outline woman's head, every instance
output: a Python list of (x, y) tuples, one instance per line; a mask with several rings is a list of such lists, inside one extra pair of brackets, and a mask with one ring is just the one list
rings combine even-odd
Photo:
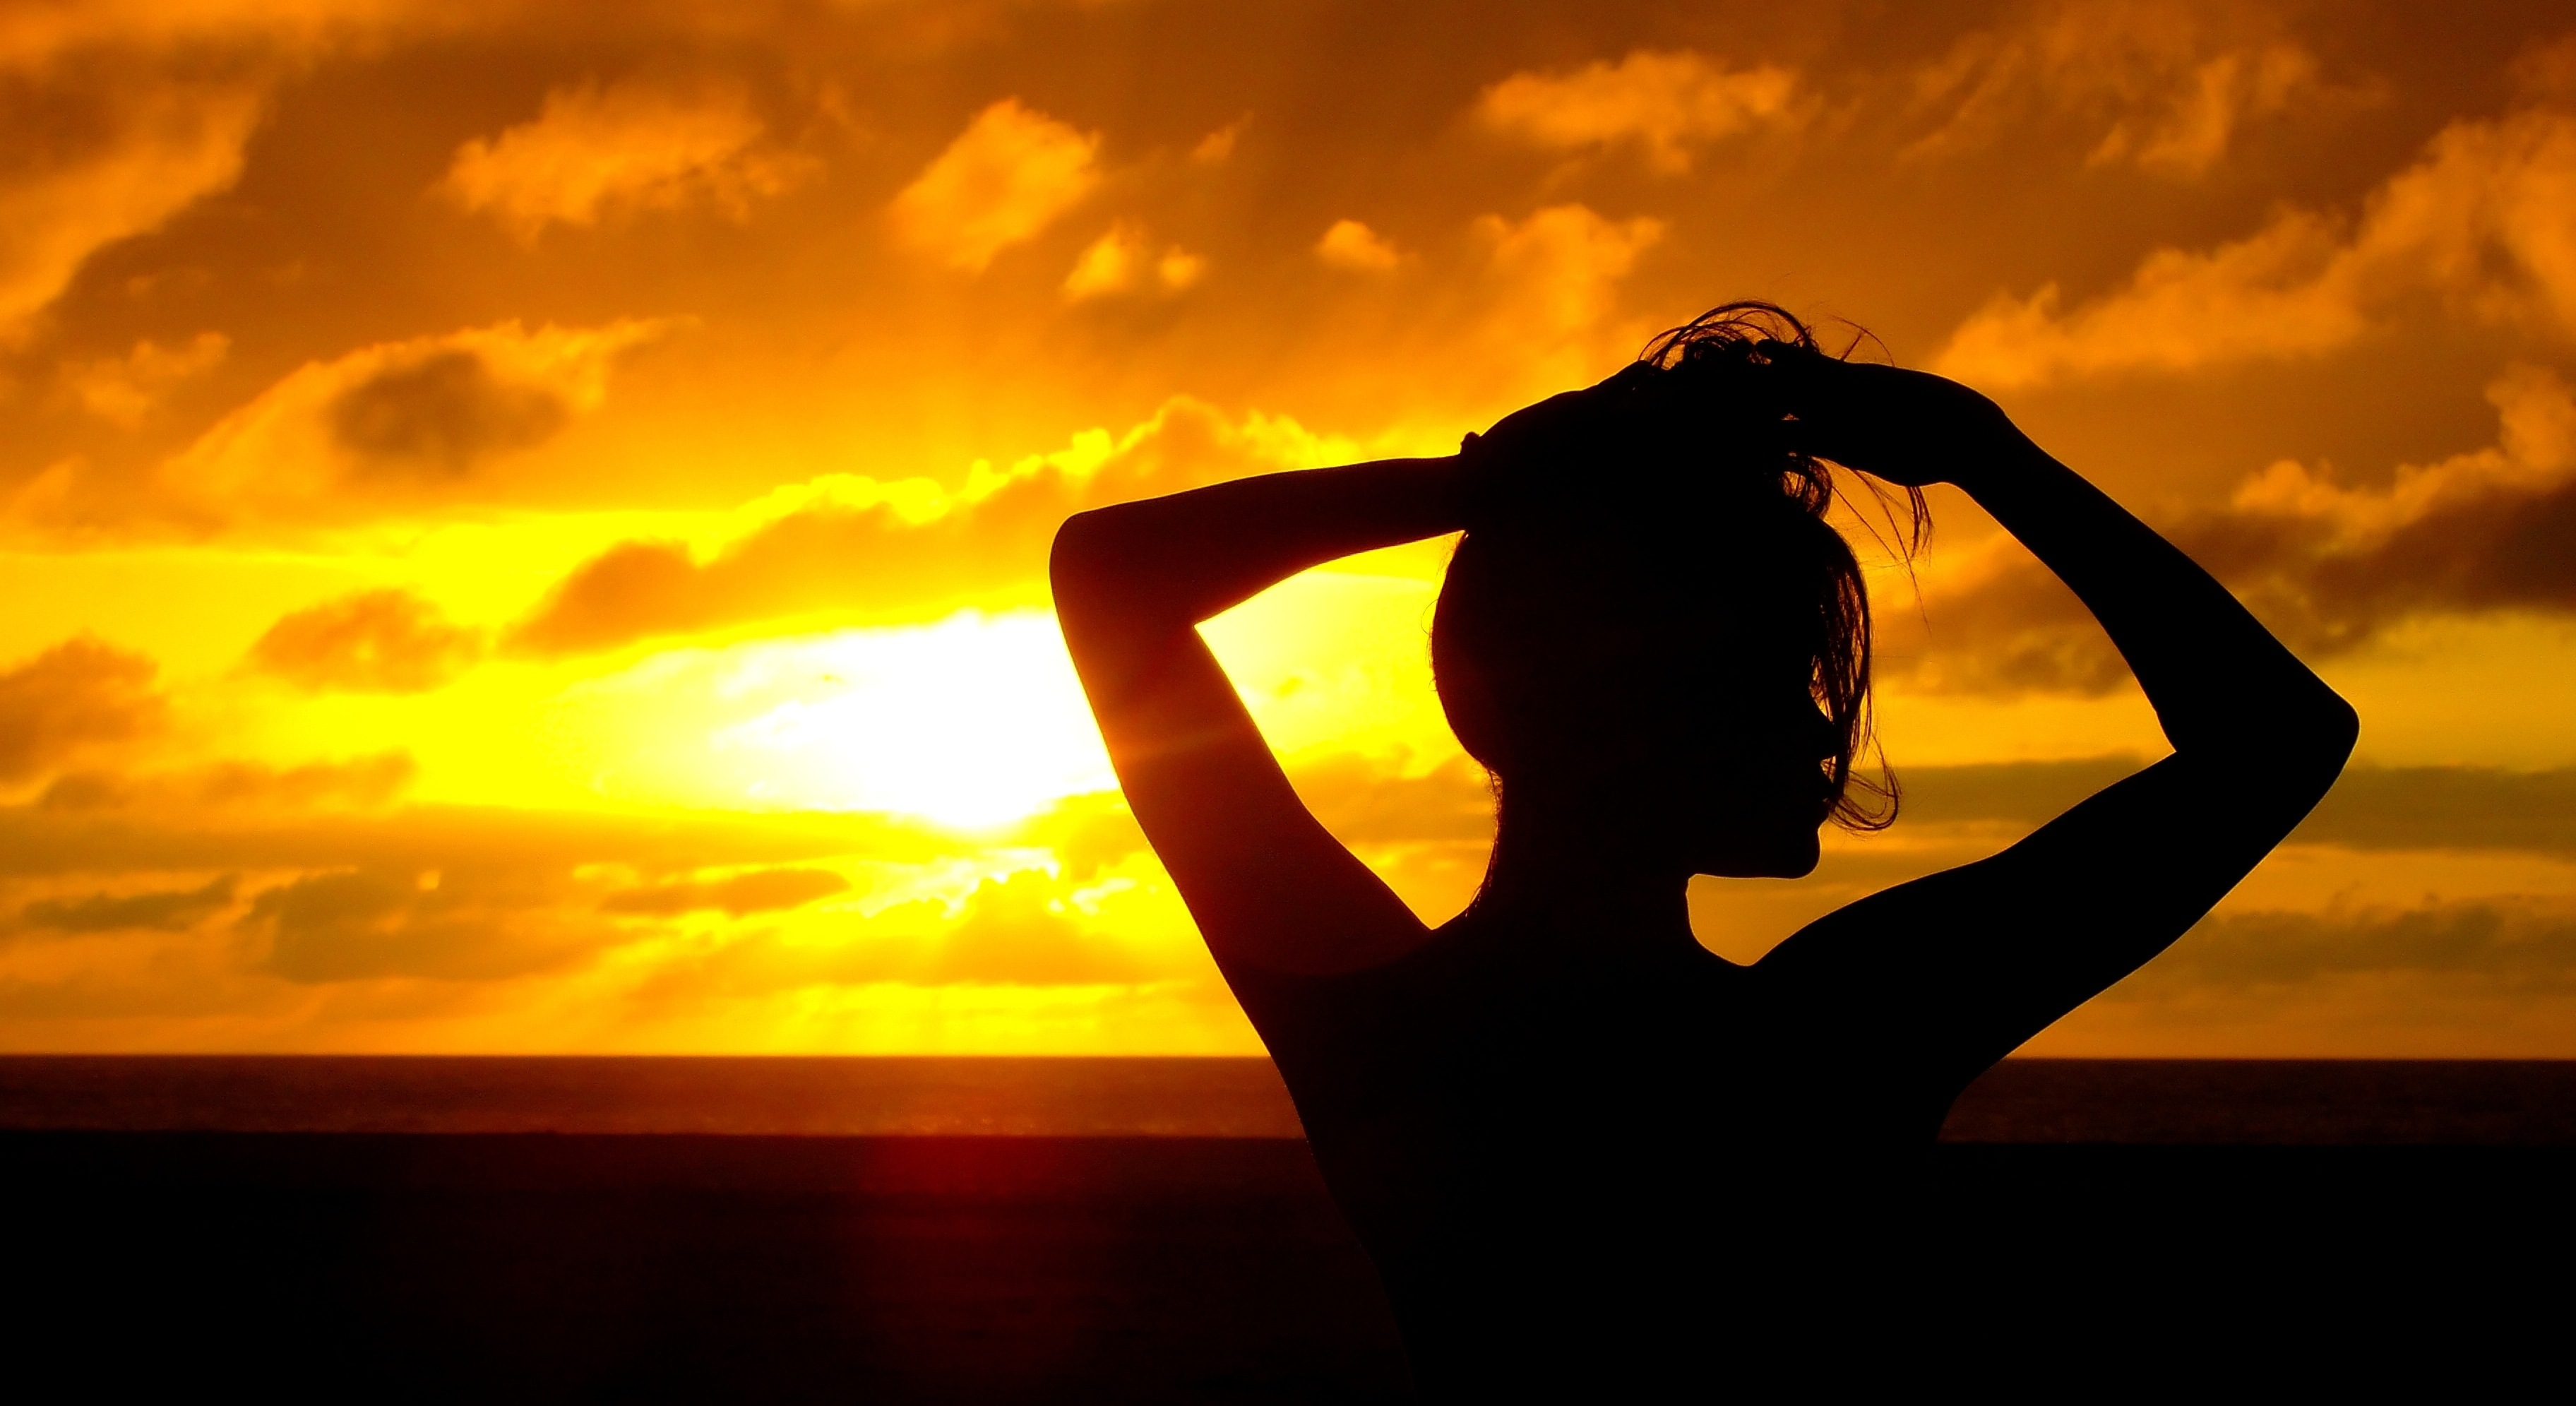
[(1622, 843), (1662, 846), (1699, 873), (1802, 874), (1815, 863), (1815, 830), (1826, 819), (1873, 829), (1893, 818), (1893, 786), (1855, 782), (1854, 759), (1869, 743), (1870, 617), (1859, 567), (1846, 541), (1824, 518), (1835, 491), (1831, 468), (1801, 450), (1762, 344), (1814, 345), (1806, 326), (1768, 304), (1731, 304), (1658, 339), (1637, 363), (1599, 385), (1515, 414), (1469, 449), (1478, 499), (1444, 584), (1432, 626), (1433, 665), (1445, 708), (1461, 742), (1498, 777), (1507, 814), (1536, 807), (1619, 834)]

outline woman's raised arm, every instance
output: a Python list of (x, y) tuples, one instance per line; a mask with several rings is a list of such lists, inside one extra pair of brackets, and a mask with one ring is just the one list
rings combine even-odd
[(1789, 353), (1778, 362), (1799, 388), (1793, 400), (1819, 454), (1901, 484), (1947, 480), (1964, 489), (2076, 591), (2132, 667), (2175, 751), (2170, 757), (2096, 795), (1998, 856), (1877, 894), (1818, 922), (1764, 961), (1784, 976), (1816, 978), (1819, 988), (1876, 993), (1858, 1017), (1897, 1037), (1941, 1045), (1963, 1081), (2175, 941), (2283, 839), (2333, 784), (2357, 737), (2357, 715), (2198, 565), (2088, 482), (2040, 450), (1983, 396), (1934, 375)]
[(1347, 555), (1458, 529), (1461, 473), (1456, 458), (1386, 460), (1346, 467), (1267, 475), (1077, 514), (1059, 529), (1050, 566), (1056, 613), (1129, 803), (1223, 968), (1318, 973), (1357, 969), (1389, 958), (1422, 941), (1426, 929), (1383, 883), (1327, 833), (1302, 805), (1195, 625), (1301, 570)]

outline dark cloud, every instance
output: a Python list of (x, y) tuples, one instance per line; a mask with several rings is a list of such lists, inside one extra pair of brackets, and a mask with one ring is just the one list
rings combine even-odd
[(2099, 790), (2145, 766), (2144, 760), (2126, 754), (2090, 758), (2012, 763), (1902, 767), (1896, 772), (1901, 789), (1900, 820), (1916, 824), (2006, 823), (2035, 828)]
[[(644, 875), (622, 911), (653, 916), (706, 905), (746, 914), (795, 906), (846, 887), (839, 877), (800, 864), (853, 854), (884, 862), (922, 862), (952, 854), (954, 843), (937, 834), (880, 818), (844, 814), (709, 815), (648, 818), (444, 807), (330, 814), (265, 807), (207, 808), (171, 798), (201, 796), (217, 769), (153, 791), (130, 782), (121, 802), (0, 807), (0, 876), (40, 880), (123, 874), (288, 872), (254, 892), (239, 923), (253, 969), (303, 984), (405, 978), (447, 982), (487, 981), (576, 967), (638, 933), (600, 913), (619, 906), (603, 869)], [(225, 889), (118, 891), (110, 886), (99, 893), (49, 896), (20, 911), (21, 926), (65, 931), (184, 926), (226, 906)], [(913, 969), (938, 970), (928, 939), (946, 924), (925, 913), (902, 931)], [(316, 775), (340, 785), (368, 769), (408, 775), (409, 759), (391, 754)], [(678, 877), (709, 869), (754, 869), (727, 880), (699, 883)], [(253, 777), (268, 795), (296, 781), (288, 771)]]
[[(2468, 766), (2386, 767), (2361, 764), (2347, 768), (2337, 785), (2291, 837), (2298, 842), (2374, 850), (2506, 850), (2576, 855), (2576, 768), (2524, 771)], [(1347, 753), (1298, 767), (1291, 777), (1301, 797), (1338, 838), (1359, 846), (1490, 842), (1494, 800), (1480, 769), (1460, 758), (1417, 778), (1391, 774), (1382, 761)], [(1979, 825), (2031, 830), (2149, 763), (2132, 753), (2062, 760), (1898, 768), (1905, 827)], [(1027, 826), (1021, 840), (1053, 847), (1081, 877), (1146, 848), (1129, 812), (1114, 794), (1073, 798)]]
[(680, 882), (634, 888), (611, 894), (600, 906), (606, 912), (671, 916), (693, 911), (720, 910), (731, 916), (792, 909), (847, 890), (850, 885), (839, 875), (826, 870), (789, 868), (762, 870), (704, 883)]
[(236, 876), (224, 875), (196, 888), (117, 895), (98, 893), (80, 897), (41, 900), (24, 906), (19, 917), (27, 926), (73, 933), (86, 933), (130, 929), (184, 930), (232, 905), (236, 886)]
[(550, 388), (503, 379), (472, 349), (452, 348), (382, 370), (340, 392), (326, 413), (332, 438), (360, 462), (379, 472), (434, 479), (462, 477), (487, 458), (537, 445), (554, 436), (570, 421), (570, 406)]
[[(2170, 526), (2167, 535), (2231, 588), (2281, 639), (2308, 658), (2325, 658), (2357, 648), (2397, 622), (2420, 615), (2521, 609), (2564, 615), (2576, 607), (2576, 482), (2541, 491), (2495, 491), (2436, 510), (2367, 548), (2341, 546), (2324, 523), (2273, 513), (2214, 510)], [(2015, 562), (1962, 593), (1928, 599), (1929, 645), (1921, 654), (1890, 652), (1885, 672), (1937, 691), (2001, 694), (2048, 690), (2098, 696), (2127, 682), (2129, 669), (2086, 608), (2054, 575), (2033, 563)]]
[(480, 632), (451, 625), (435, 605), (405, 590), (385, 589), (356, 593), (280, 617), (253, 645), (246, 659), (252, 667), (311, 691), (410, 693), (429, 691), (444, 685), (478, 659), (484, 646)]
[(174, 810), (297, 810), (382, 807), (398, 797), (418, 774), (417, 762), (406, 752), (396, 750), (339, 761), (317, 762), (282, 768), (251, 762), (229, 761), (194, 770), (131, 775), (112, 771), (81, 770), (64, 773), (48, 783), (36, 800), (38, 809), (57, 812), (129, 810), (145, 806)]
[(954, 855), (954, 841), (934, 831), (883, 817), (832, 812), (710, 813), (641, 817), (489, 807), (409, 806), (378, 813), (183, 812), (157, 807), (88, 809), (0, 806), (0, 876), (28, 878), (81, 874), (360, 869), (393, 872), (536, 870), (567, 873), (587, 865), (617, 866), (655, 879), (707, 869), (791, 865), (852, 854), (894, 862), (925, 862)]
[(861, 617), (900, 618), (980, 600), (1036, 598), (1054, 529), (1073, 511), (1293, 464), (1308, 445), (1301, 431), (1265, 421), (1240, 429), (1197, 401), (1174, 400), (1089, 467), (1034, 463), (983, 495), (969, 497), (927, 522), (910, 520), (887, 505), (813, 504), (773, 520), (700, 562), (679, 542), (623, 542), (570, 572), (505, 640), (512, 650), (544, 657), (593, 652), (647, 638), (705, 630), (763, 618), (833, 610)]
[(1034, 870), (982, 882), (956, 913), (935, 900), (901, 905), (866, 919), (850, 918), (840, 943), (822, 942), (809, 930), (790, 943), (774, 933), (756, 933), (704, 954), (678, 958), (658, 973), (641, 994), (646, 1001), (697, 1001), (712, 993), (754, 995), (813, 986), (882, 984), (936, 985), (952, 983), (1035, 986), (1126, 984), (1173, 975), (1115, 940), (1088, 932), (1065, 910), (1062, 882)]
[(2305, 842), (2343, 845), (2363, 849), (2486, 849), (2576, 855), (2576, 767), (2524, 772), (2471, 767), (2352, 767), (2292, 838)]
[[(2292, 841), (2369, 850), (2497, 850), (2576, 856), (2576, 768), (2523, 771), (2467, 766), (2386, 767), (2363, 764), (2348, 767), (2332, 790), (2292, 835)], [(2001, 824), (2033, 828), (2146, 764), (2133, 755), (2068, 760), (1900, 769), (1903, 821), (1914, 824)]]
[(397, 977), (474, 981), (503, 979), (580, 964), (618, 936), (601, 924), (583, 921), (574, 909), (576, 886), (568, 874), (518, 867), (457, 871), (349, 870), (310, 875), (256, 894), (243, 926), (268, 940), (263, 969), (293, 982), (318, 983)]
[[(2403, 471), (2387, 490), (2351, 489), (2293, 463), (2278, 464), (2244, 483), (2227, 506), (2197, 509), (2165, 525), (2166, 535), (2224, 583), (2290, 646), (2313, 659), (2357, 649), (2400, 621), (2424, 615), (2521, 610), (2566, 615), (2576, 606), (2576, 404), (2567, 387), (2552, 374), (2518, 367), (2488, 390), (2503, 420), (2500, 446)], [(1925, 648), (1891, 650), (1884, 656), (1886, 673), (1938, 691), (2003, 694), (2040, 690), (2098, 694), (2124, 684), (2130, 674), (2111, 643), (2071, 591), (2026, 555), (2013, 555), (1967, 588), (1927, 599)]]
[(0, 673), (0, 782), (22, 781), (41, 774), (83, 751), (139, 738), (158, 729), (165, 720), (166, 701), (153, 686), (158, 667), (151, 659), (83, 637), (66, 641)]
[(2115, 996), (2142, 997), (2181, 989), (2301, 983), (2347, 976), (2386, 974), (2476, 980), (2512, 989), (2562, 991), (2576, 986), (2576, 915), (2561, 907), (2504, 900), (2434, 905), (2417, 909), (2346, 914), (2276, 911), (2224, 914), (2206, 919), (2162, 957), (2114, 990)]

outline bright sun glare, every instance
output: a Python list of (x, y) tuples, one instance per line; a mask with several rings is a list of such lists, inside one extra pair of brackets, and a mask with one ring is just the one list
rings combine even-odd
[(1036, 611), (992, 615), (967, 610), (927, 628), (855, 631), (753, 649), (721, 687), (739, 698), (785, 690), (795, 695), (715, 734), (713, 744), (743, 767), (749, 798), (768, 805), (901, 813), (964, 829), (986, 828), (1024, 817), (1067, 795), (1109, 789), (1116, 783), (1052, 616)]

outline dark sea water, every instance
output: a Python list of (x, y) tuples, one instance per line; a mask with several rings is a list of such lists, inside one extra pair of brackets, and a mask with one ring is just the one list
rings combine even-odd
[[(242, 1056), (0, 1056), (0, 1129), (43, 1130), (458, 1134), (546, 1133), (771, 1136), (965, 1136), (1299, 1138), (1295, 1109), (1267, 1060), (1167, 1058), (797, 1058)], [(2006, 1060), (1962, 1097), (1943, 1133), (1949, 1142), (2278, 1145), (2576, 1145), (2576, 1061)]]
[[(1402, 1402), (1414, 1399), (1400, 1338), (1369, 1259), (1326, 1194), (1276, 1075), (1263, 1060), (735, 1059), (13, 1057), (0, 1071), (0, 1398), (31, 1401), (254, 1394), (264, 1401)], [(1708, 1324), (1709, 1379), (1679, 1399), (1911, 1393), (1934, 1380), (1990, 1395), (2406, 1388), (2483, 1399), (2559, 1373), (2576, 1232), (2576, 1066), (2558, 1063), (2031, 1061), (2006, 1062), (1961, 1100), (1940, 1147), (1917, 1159), (1854, 1167), (1849, 1205), (1907, 1232), (1785, 1296), (1762, 1334)]]

